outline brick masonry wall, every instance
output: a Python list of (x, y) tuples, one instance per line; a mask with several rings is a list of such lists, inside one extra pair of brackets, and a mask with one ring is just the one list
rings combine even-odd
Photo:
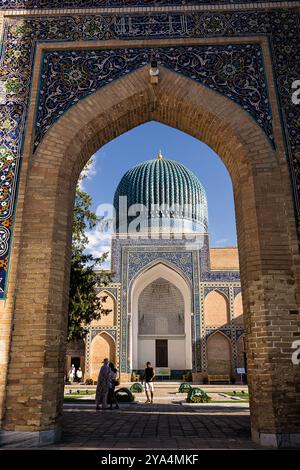
[[(288, 310), (297, 308), (296, 284), (299, 280), (299, 260), (289, 180), (273, 83), (271, 63), (267, 61), (266, 73), (269, 81), (277, 151), (273, 151), (265, 136), (251, 118), (234, 103), (199, 85), (166, 69), (161, 70), (158, 86), (150, 85), (148, 67), (139, 70), (106, 87), (80, 102), (66, 114), (50, 129), (33, 158), (31, 154), (34, 104), (38, 86), (38, 59), (37, 55), (21, 178), (8, 295), (2, 321), (9, 339), (12, 311), (14, 315), (14, 330), (11, 347), (5, 399), (2, 403), (4, 414), (4, 430), (35, 430), (48, 429), (59, 424), (62, 405), (63, 378), (72, 214), (75, 185), (80, 172), (91, 155), (102, 145), (135, 126), (153, 119), (177, 128), (207, 143), (218, 153), (230, 172), (234, 188), (245, 321), (248, 340), (249, 380), (251, 395), (251, 417), (253, 429), (268, 432), (299, 432), (299, 368), (291, 364), (291, 343), (299, 334), (299, 317), (290, 315)], [(268, 49), (265, 43), (265, 53), (268, 60)], [(2, 390), (6, 379), (2, 375)], [(81, 42), (73, 47), (84, 47)], [(165, 44), (162, 40), (155, 44)]]
[(231, 376), (232, 372), (231, 353), (231, 349), (230, 340), (226, 336), (219, 332), (210, 336), (207, 342), (208, 368), (208, 374), (214, 375), (215, 374), (225, 374)]
[(223, 294), (216, 291), (212, 291), (206, 296), (204, 304), (204, 312), (205, 324), (209, 326), (217, 326), (221, 327), (221, 326), (229, 324), (230, 320), (229, 315), (229, 303), (227, 298)]
[(242, 296), (243, 295), (239, 294), (235, 297), (234, 302), (234, 320), (235, 324), (240, 325), (238, 324), (243, 325), (244, 322), (243, 317), (243, 313)]
[(115, 364), (116, 360), (116, 354), (115, 343), (111, 336), (105, 332), (103, 332), (95, 337), (92, 342), (91, 349), (90, 370), (86, 377), (87, 378), (91, 378), (95, 381), (97, 381), (98, 376), (100, 368), (104, 359), (105, 358), (109, 358), (108, 359)]
[(210, 261), (212, 270), (238, 270), (239, 268), (238, 251), (237, 247), (232, 247), (228, 248), (210, 248)]
[(103, 314), (99, 320), (93, 320), (91, 323), (91, 327), (113, 326), (117, 325), (116, 324), (116, 310), (115, 301), (113, 297), (108, 293), (104, 291), (102, 291), (98, 296), (101, 298), (106, 298), (102, 305), (105, 310), (112, 310), (107, 314)]

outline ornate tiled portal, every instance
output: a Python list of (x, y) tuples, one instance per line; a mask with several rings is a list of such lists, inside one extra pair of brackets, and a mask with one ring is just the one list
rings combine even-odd
[[(147, 92), (144, 72), (155, 57), (167, 80), (157, 86), (171, 102), (175, 95), (166, 85), (174, 80), (182, 86), (189, 80), (186, 94), (191, 91), (196, 109), (200, 109), (199, 100), (208, 95), (223, 117), (226, 134), (220, 135), (217, 120), (210, 117), (209, 138), (214, 134), (221, 140), (216, 145), (220, 150), (230, 142), (236, 151), (234, 158), (226, 158), (233, 176), (241, 253), (241, 269), (249, 350), (249, 373), (250, 387), (254, 397), (251, 413), (253, 436), (259, 442), (277, 446), (295, 443), (299, 432), (299, 399), (295, 393), (299, 386), (299, 371), (291, 362), (291, 344), (299, 335), (298, 314), (299, 246), (295, 228), (299, 226), (300, 203), (299, 102), (299, 2), (218, 0), (183, 1), (143, 0), (114, 1), (94, 0), (62, 1), (38, 0), (0, 0), (1, 59), (0, 92), (0, 286), (1, 306), (1, 359), (3, 366), (0, 392), (6, 430), (51, 431), (54, 437), (59, 423), (64, 327), (62, 313), (65, 309), (67, 269), (62, 260), (67, 256), (66, 222), (71, 194), (60, 170), (66, 162), (53, 145), (45, 148), (46, 140), (63, 120), (66, 124), (66, 134), (72, 132), (70, 121), (76, 108), (83, 125), (90, 110), (92, 96), (109, 96), (111, 89), (119, 91), (138, 107), (123, 85), (137, 83)], [(200, 289), (194, 292), (194, 303), (200, 313), (193, 318), (192, 327), (200, 331), (201, 304), (215, 287), (228, 299), (231, 307), (240, 289), (238, 273), (210, 272), (204, 262)], [(167, 123), (176, 127), (185, 123), (187, 131), (201, 139), (199, 129), (178, 109), (173, 123), (168, 115)], [(127, 255), (137, 259), (127, 276), (135, 277), (143, 257), (152, 262), (151, 253), (138, 256), (129, 249)], [(30, 367), (40, 379), (31, 385), (22, 382), (23, 367)], [(223, 336), (239, 338), (242, 329), (228, 327)], [(166, 250), (165, 261), (180, 264), (185, 260), (179, 256), (174, 257)], [(186, 263), (186, 277), (191, 279), (193, 260)], [(108, 134), (108, 140), (129, 127), (122, 126)], [(34, 361), (34, 345), (39, 343), (42, 354)], [(193, 346), (206, 360), (203, 345), (199, 342)], [(120, 118), (118, 105), (107, 109)], [(126, 337), (126, 326), (120, 317), (121, 334)], [(19, 417), (26, 406), (30, 410), (21, 422)], [(179, 86), (177, 95), (187, 104)], [(235, 121), (236, 116), (242, 116), (241, 127)], [(200, 284), (198, 274), (194, 268), (195, 283)], [(41, 405), (41, 398), (49, 404), (47, 409)], [(133, 125), (134, 116), (125, 109)], [(121, 305), (126, 299), (126, 292), (119, 301)], [(80, 157), (74, 153), (78, 168)], [(39, 231), (45, 236), (40, 244)], [(187, 111), (192, 110), (192, 104), (188, 102)], [(73, 139), (79, 147), (81, 139)], [(142, 117), (149, 120), (146, 110)]]

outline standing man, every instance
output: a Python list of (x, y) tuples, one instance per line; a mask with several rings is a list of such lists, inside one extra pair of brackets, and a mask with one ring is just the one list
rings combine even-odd
[(109, 386), (110, 368), (108, 364), (109, 362), (108, 358), (104, 358), (103, 364), (100, 370), (97, 383), (96, 396), (96, 410), (100, 410), (100, 403), (102, 404), (102, 408), (103, 410), (108, 408), (107, 405), (107, 399), (109, 388)]
[[(148, 362), (147, 361), (143, 379), (145, 383), (145, 390), (147, 399), (145, 403), (147, 404), (149, 403), (153, 404), (153, 397), (154, 389), (153, 380), (155, 376), (155, 374), (154, 370), (151, 365), (151, 362)], [(150, 396), (149, 397), (149, 392), (150, 394)], [(151, 395), (151, 401), (150, 398)]]

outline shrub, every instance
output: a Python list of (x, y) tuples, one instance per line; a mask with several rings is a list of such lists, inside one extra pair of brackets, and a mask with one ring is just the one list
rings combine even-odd
[(117, 401), (120, 402), (133, 402), (134, 400), (134, 396), (129, 389), (124, 387), (119, 389), (115, 391)]
[(188, 393), (187, 402), (192, 403), (206, 403), (210, 401), (211, 401), (211, 399), (206, 393), (206, 392), (201, 389), (196, 387), (194, 388), (191, 387), (190, 391)]
[(141, 384), (142, 383), (136, 382), (131, 385), (130, 390), (132, 392), (141, 393), (143, 390), (143, 388)]
[(86, 380), (85, 383), (87, 385), (93, 385), (93, 380), (90, 378)]
[(178, 390), (179, 393), (188, 393), (191, 388), (192, 388), (190, 384), (185, 382), (181, 384)]

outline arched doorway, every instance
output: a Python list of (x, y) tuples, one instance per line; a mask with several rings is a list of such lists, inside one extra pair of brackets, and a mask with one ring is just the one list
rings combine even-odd
[[(18, 417), (24, 408), (24, 403), (34, 408), (34, 425), (29, 418), (22, 428), (31, 431), (51, 431), (54, 437), (59, 428), (63, 393), (63, 366), (67, 314), (71, 228), (75, 186), (81, 170), (94, 151), (110, 140), (142, 122), (157, 120), (186, 132), (207, 143), (219, 154), (230, 172), (234, 188), (248, 353), (248, 370), (251, 404), (251, 416), (253, 436), (259, 443), (269, 439), (275, 444), (279, 435), (299, 432), (296, 410), (297, 404), (286, 399), (285, 383), (296, 384), (296, 372), (291, 363), (289, 355), (278, 354), (272, 322), (268, 321), (274, 312), (281, 325), (289, 324), (289, 337), (285, 340), (292, 342), (298, 327), (296, 322), (291, 323), (290, 311), (297, 309), (295, 281), (296, 235), (291, 196), (289, 189), (288, 169), (280, 145), (276, 153), (264, 133), (242, 108), (220, 95), (163, 67), (156, 89), (149, 83), (149, 69), (145, 67), (109, 85), (80, 102), (67, 113), (48, 131), (33, 157), (31, 152), (32, 144), (29, 138), (26, 148), (20, 187), (7, 305), (8, 315), (13, 312), (14, 324), (8, 369), (8, 376), (4, 409), (4, 430), (13, 431), (18, 427)], [(19, 365), (19, 347), (21, 343), (26, 360), (22, 366), (38, 376), (38, 383), (22, 385), (22, 401), (15, 402), (19, 384), (14, 374)], [(271, 339), (266, 363), (266, 348), (255, 335), (257, 326), (264, 335)], [(36, 362), (30, 360), (34, 338), (38, 340), (40, 356)], [(34, 327), (38, 318), (43, 333)], [(28, 124), (28, 133), (32, 132), (33, 119)], [(282, 382), (282, 370), (286, 372)]]
[[(142, 369), (148, 360), (159, 367), (168, 367), (175, 370), (192, 369), (191, 328), (191, 293), (190, 288), (184, 278), (174, 269), (159, 262), (154, 266), (145, 270), (136, 278), (131, 287), (131, 353), (133, 369)], [(165, 340), (165, 355), (165, 365), (161, 364), (156, 350), (159, 340)]]

